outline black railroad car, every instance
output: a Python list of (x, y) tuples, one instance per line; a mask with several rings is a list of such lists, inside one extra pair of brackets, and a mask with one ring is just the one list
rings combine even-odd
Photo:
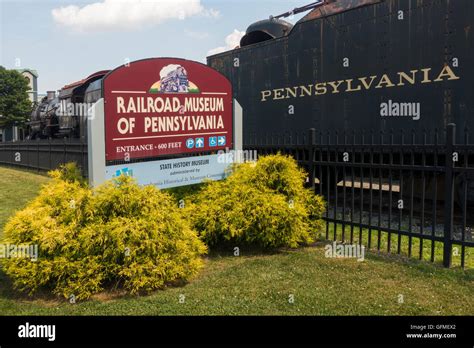
[(474, 0), (325, 0), (293, 26), (277, 17), (251, 24), (237, 49), (208, 57), (208, 65), (223, 73), (232, 83), (235, 97), (244, 108), (244, 144), (249, 145), (273, 132), (305, 132), (310, 128), (325, 132), (382, 131), (398, 134), (400, 130), (415, 131), (420, 138), (423, 130), (433, 133), (436, 128), (440, 131), (440, 142), (447, 124), (457, 124), (457, 139), (463, 139), (466, 126), (474, 130)]

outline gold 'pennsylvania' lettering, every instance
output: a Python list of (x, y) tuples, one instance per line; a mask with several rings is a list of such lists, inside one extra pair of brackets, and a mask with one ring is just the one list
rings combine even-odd
[(399, 72), (392, 74), (374, 75), (366, 77), (361, 77), (343, 80), (328, 81), (290, 87), (279, 88), (261, 91), (261, 102), (273, 100), (278, 100), (307, 97), (310, 96), (320, 96), (328, 94), (351, 93), (375, 89), (379, 89), (399, 87), (409, 87), (418, 84), (426, 84), (458, 80), (460, 79), (449, 65), (445, 65), (439, 73), (431, 68), (425, 68)]

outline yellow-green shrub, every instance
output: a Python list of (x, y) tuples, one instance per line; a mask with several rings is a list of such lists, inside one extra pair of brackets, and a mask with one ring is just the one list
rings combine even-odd
[(234, 166), (233, 174), (224, 181), (208, 183), (200, 192), (195, 195), (193, 204), (186, 208), (194, 226), (199, 232), (203, 240), (210, 245), (214, 245), (226, 242), (241, 244), (253, 244), (265, 247), (296, 247), (300, 244), (307, 244), (313, 242), (322, 225), (320, 219), (324, 211), (324, 200), (304, 187), (304, 181), (306, 174), (300, 169), (292, 158), (280, 155), (273, 155), (260, 158), (257, 163), (247, 163)]
[(307, 176), (304, 170), (298, 166), (296, 161), (291, 157), (279, 154), (277, 155), (272, 155), (259, 157), (257, 163), (250, 162), (238, 165), (231, 177), (231, 181), (236, 183), (248, 184), (259, 190), (268, 189), (276, 193), (282, 194), (289, 198), (298, 197), (305, 195), (307, 191), (304, 186), (304, 182)]
[(206, 248), (183, 217), (171, 196), (153, 187), (140, 187), (131, 178), (123, 176), (92, 191), (68, 172), (70, 168), (50, 173), (53, 179), (42, 188), (38, 197), (25, 208), (10, 219), (5, 228), (5, 237), (2, 243), (17, 245), (38, 245), (39, 257), (37, 261), (23, 258), (7, 258), (2, 261), (3, 268), (18, 289), (32, 293), (41, 288), (49, 288), (55, 293), (67, 298), (73, 295), (77, 299), (84, 299), (112, 284), (122, 286), (131, 293), (157, 289), (170, 282), (185, 281), (197, 273), (203, 262), (200, 256), (206, 252)]
[(101, 253), (106, 264), (113, 270), (112, 274), (123, 283), (124, 287), (132, 293), (140, 291), (150, 291), (162, 287), (165, 283), (188, 279), (197, 273), (204, 263), (200, 256), (206, 252), (206, 248), (188, 222), (183, 216), (175, 201), (170, 195), (159, 190), (153, 186), (140, 187), (129, 177), (121, 176), (114, 182), (107, 183), (98, 189), (90, 202), (95, 215), (94, 222), (82, 230), (81, 240), (88, 254), (96, 254)]

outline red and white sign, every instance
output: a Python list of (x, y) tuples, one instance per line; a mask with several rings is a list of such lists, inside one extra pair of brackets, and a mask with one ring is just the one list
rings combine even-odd
[(170, 58), (154, 58), (134, 62), (120, 67), (107, 74), (103, 80), (105, 124), (105, 145), (107, 161), (136, 159), (186, 153), (215, 151), (233, 147), (233, 109), (231, 84), (223, 75), (203, 64), (187, 60)]

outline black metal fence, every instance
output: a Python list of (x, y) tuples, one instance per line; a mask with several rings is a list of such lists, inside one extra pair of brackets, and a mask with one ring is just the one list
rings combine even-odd
[(66, 139), (35, 140), (12, 142), (6, 142), (0, 143), (0, 164), (4, 164), (26, 168), (41, 171), (45, 171), (57, 168), (59, 165), (71, 162), (76, 162), (81, 169), (84, 176), (87, 176), (88, 167), (87, 162), (87, 143), (80, 139)]
[(279, 152), (291, 155), (309, 171), (309, 183), (317, 193), (325, 196), (327, 202), (325, 239), (360, 244), (370, 249), (385, 250), (390, 253), (405, 254), (410, 257), (442, 262), (445, 267), (451, 267), (454, 258), (463, 269), (470, 254), (474, 259), (474, 197), (474, 143), (470, 143), (467, 129), (463, 134), (463, 139), (456, 139), (456, 126), (450, 123), (446, 130), (418, 134), (414, 132), (346, 133), (321, 133), (311, 128), (307, 134), (272, 134), (262, 137), (245, 138), (246, 150), (256, 150), (261, 155)]
[[(387, 133), (324, 133), (311, 129), (303, 134), (289, 133), (246, 138), (244, 142), (246, 150), (256, 150), (259, 155), (279, 152), (291, 155), (309, 171), (309, 183), (318, 194), (325, 196), (327, 202), (325, 239), (359, 244), (371, 249), (384, 250), (434, 262), (441, 261), (447, 268), (452, 265), (454, 257), (461, 267), (465, 267), (467, 258), (474, 259), (474, 182), (474, 143), (470, 142), (468, 130), (463, 131), (462, 139), (456, 139), (455, 125), (450, 124), (446, 130), (417, 134), (413, 132)], [(38, 170), (51, 170), (62, 164), (74, 161), (82, 168), (83, 174), (87, 177), (87, 144), (79, 139), (53, 139), (46, 141), (28, 141), (0, 143), (0, 163)]]

